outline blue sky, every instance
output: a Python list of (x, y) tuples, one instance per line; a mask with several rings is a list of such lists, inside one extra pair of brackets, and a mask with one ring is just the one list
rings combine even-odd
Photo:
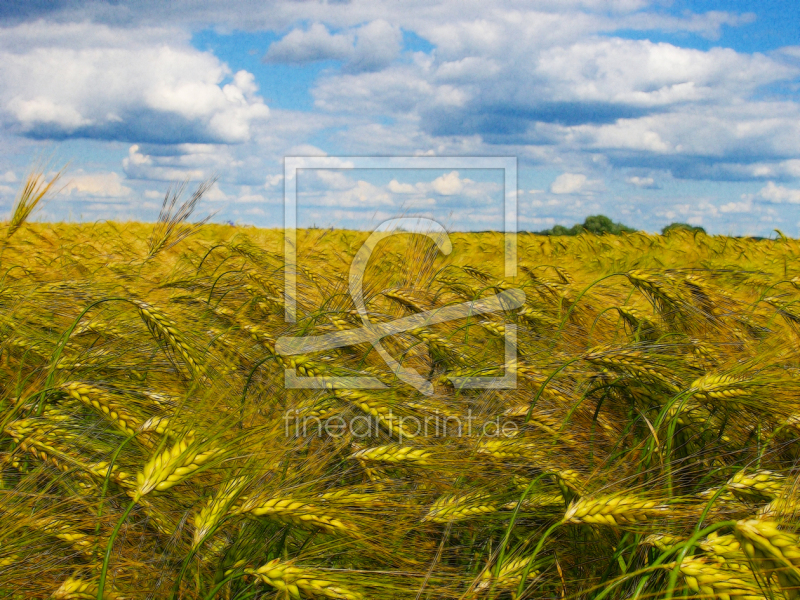
[[(0, 209), (9, 210), (22, 177), (35, 161), (70, 162), (67, 187), (40, 212), (39, 219), (155, 219), (165, 191), (173, 181), (219, 177), (204, 205), (217, 219), (277, 228), (283, 221), (283, 156), (517, 156), (520, 229), (540, 230), (558, 223), (569, 225), (597, 212), (652, 232), (675, 220), (698, 224), (715, 233), (768, 235), (776, 228), (797, 237), (800, 228), (800, 3), (774, 0), (761, 2), (611, 0), (453, 1), (384, 0), (339, 2), (236, 2), (139, 0), (38, 2), (9, 0), (0, 7)], [(455, 230), (499, 227), (502, 210), (496, 172), (472, 170), (398, 172), (333, 170), (298, 174), (299, 224), (368, 228), (379, 219), (410, 213), (436, 217)]]

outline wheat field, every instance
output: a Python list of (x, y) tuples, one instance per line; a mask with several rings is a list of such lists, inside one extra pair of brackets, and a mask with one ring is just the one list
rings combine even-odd
[[(9, 222), (0, 255), (0, 419), (0, 596), (12, 598), (217, 598), (464, 599), (483, 598), (800, 598), (800, 541), (796, 517), (800, 419), (800, 242), (790, 239), (756, 240), (694, 234), (552, 237), (518, 234), (519, 271), (515, 280), (503, 279), (501, 233), (451, 233), (453, 251), (445, 257), (426, 237), (410, 234), (386, 239), (375, 251), (363, 280), (365, 305), (372, 323), (387, 323), (432, 309), (485, 298), (516, 287), (526, 292), (521, 308), (415, 328), (382, 339), (387, 353), (434, 385), (430, 396), (398, 379), (369, 342), (306, 355), (280, 355), (275, 346), (279, 337), (321, 335), (363, 326), (348, 291), (348, 269), (367, 232), (315, 229), (298, 231), (297, 323), (286, 323), (282, 232), (206, 224), (186, 226), (172, 205), (159, 223), (72, 224)], [(372, 376), (382, 389), (286, 389), (286, 368), (304, 376)], [(456, 378), (498, 376), (510, 370), (516, 377), (516, 389), (465, 389)], [(517, 359), (505, 366), (504, 332), (515, 324)]]

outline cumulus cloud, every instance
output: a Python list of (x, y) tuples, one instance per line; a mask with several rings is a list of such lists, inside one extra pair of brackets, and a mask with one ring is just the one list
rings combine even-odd
[(732, 93), (742, 95), (767, 83), (790, 78), (798, 73), (795, 69), (760, 54), (744, 55), (727, 48), (713, 48), (707, 51), (679, 47), (666, 43), (654, 43), (647, 40), (612, 39), (591, 39), (562, 47), (549, 48), (541, 53), (534, 73), (546, 80), (552, 98), (557, 101), (605, 102), (635, 106), (652, 107), (720, 98)]
[(742, 201), (738, 202), (729, 202), (719, 207), (719, 211), (726, 214), (733, 213), (748, 213), (752, 211), (753, 207), (752, 202), (747, 199), (743, 199)]
[(228, 194), (221, 189), (218, 182), (214, 182), (214, 184), (207, 190), (203, 196), (203, 199), (208, 201), (215, 202), (225, 202), (233, 200), (235, 196)]
[(132, 189), (122, 184), (122, 179), (119, 174), (115, 172), (99, 173), (91, 173), (87, 174), (82, 171), (78, 171), (77, 173), (69, 177), (66, 183), (62, 189), (62, 193), (69, 195), (86, 196), (105, 198), (123, 198), (128, 196), (132, 193)]
[(278, 63), (301, 64), (325, 60), (341, 60), (346, 62), (346, 69), (352, 71), (370, 71), (379, 69), (391, 63), (400, 53), (402, 42), (402, 34), (399, 27), (390, 24), (381, 18), (360, 27), (351, 29), (343, 33), (332, 34), (322, 23), (314, 23), (307, 29), (294, 29), (281, 39), (271, 44), (264, 58), (265, 62)]
[(370, 210), (378, 206), (390, 206), (394, 204), (393, 196), (385, 190), (369, 182), (362, 180), (358, 180), (350, 187), (346, 189), (332, 189), (326, 191), (312, 200), (312, 205), (330, 207), (357, 207)]
[(771, 181), (758, 192), (758, 197), (764, 201), (775, 204), (800, 204), (800, 189), (793, 189), (777, 185)]
[(626, 178), (626, 183), (637, 188), (644, 189), (659, 189), (658, 185), (652, 177), (647, 177), (631, 176)]
[(186, 161), (186, 155), (175, 157), (171, 156), (165, 157), (153, 156), (142, 152), (139, 145), (130, 146), (128, 156), (122, 160), (122, 167), (128, 178), (166, 181), (197, 180), (208, 178), (212, 174), (204, 169), (199, 169), (185, 163), (196, 164), (193, 160)]
[(462, 180), (459, 176), (458, 171), (452, 171), (433, 180), (431, 187), (438, 193), (446, 196), (460, 193), (464, 188), (465, 183), (472, 183), (470, 179)]
[(7, 183), (15, 183), (19, 180), (13, 170), (7, 170), (4, 174), (0, 175), (0, 182)]
[(316, 185), (324, 187), (339, 186), (339, 189), (349, 187), (350, 183), (342, 183), (343, 179), (348, 181), (345, 174), (339, 174), (329, 169), (348, 169), (353, 168), (353, 162), (344, 158), (333, 156), (329, 156), (322, 150), (312, 145), (306, 144), (289, 149), (285, 158), (291, 157), (292, 163), (300, 172), (299, 176), (294, 171), (287, 173), (290, 180), (297, 176)]
[(392, 207), (401, 212), (414, 209), (435, 209), (449, 213), (468, 204), (472, 209), (460, 213), (459, 218), (466, 219), (487, 209), (496, 211), (494, 217), (502, 213), (500, 208), (502, 185), (491, 181), (477, 181), (461, 176), (458, 171), (451, 171), (436, 177), (417, 173), (418, 180), (412, 183), (402, 183), (394, 178), (385, 183), (361, 180), (350, 169), (313, 169), (300, 176), (298, 190), (298, 200), (304, 214), (310, 214), (309, 209), (318, 208), (344, 207), (366, 211), (363, 216), (378, 207)]
[(264, 184), (264, 188), (269, 189), (274, 187), (278, 185), (283, 182), (284, 176), (281, 174), (275, 174), (273, 175), (269, 175), (267, 176)]
[(391, 115), (430, 141), (479, 139), (479, 146), (502, 145), (523, 156), (535, 156), (537, 162), (555, 162), (567, 154), (574, 158), (593, 151), (615, 167), (646, 166), (671, 172), (676, 178), (733, 180), (774, 177), (789, 170), (782, 163), (800, 154), (800, 116), (797, 103), (776, 97), (757, 99), (761, 88), (800, 77), (799, 65), (778, 55), (746, 54), (722, 47), (703, 51), (673, 44), (595, 35), (598, 31), (623, 26), (629, 17), (631, 28), (715, 32), (723, 25), (733, 26), (749, 21), (753, 16), (719, 13), (669, 18), (654, 14), (611, 19), (578, 13), (575, 20), (557, 12), (527, 13), (531, 18), (501, 18), (500, 14), (473, 20), (466, 18), (430, 23), (419, 29), (436, 47), (435, 53), (415, 53), (409, 59), (370, 73), (329, 72), (319, 79), (313, 89), (316, 106), (325, 111), (360, 115)]
[(556, 194), (572, 194), (580, 192), (587, 185), (587, 178), (585, 174), (562, 173), (550, 184), (550, 192)]
[(718, 40), (723, 26), (735, 27), (751, 23), (756, 20), (756, 16), (753, 12), (738, 14), (722, 11), (709, 11), (702, 14), (686, 14), (682, 16), (677, 16), (649, 13), (641, 13), (623, 16), (617, 26), (640, 30), (658, 30), (668, 32), (690, 32), (699, 34), (707, 39)]
[(314, 23), (306, 30), (294, 29), (280, 40), (271, 44), (264, 58), (265, 62), (279, 62), (300, 64), (314, 61), (336, 59), (345, 59), (351, 56), (353, 51), (353, 34), (331, 34), (322, 23)]
[(398, 182), (396, 179), (392, 179), (388, 185), (388, 189), (393, 193), (398, 194), (413, 194), (416, 190), (415, 186), (411, 184)]
[(253, 75), (245, 71), (233, 73), (213, 55), (192, 48), (183, 32), (164, 29), (135, 30), (115, 29), (89, 23), (58, 24), (37, 22), (4, 29), (0, 41), (0, 104), (3, 121), (28, 137), (63, 139), (73, 137), (159, 143), (240, 143), (250, 139), (252, 123), (269, 117), (269, 109), (258, 95)]
[(390, 64), (400, 53), (402, 45), (402, 34), (398, 26), (393, 25), (382, 19), (371, 22), (357, 29), (355, 35), (356, 39), (355, 44), (348, 68), (355, 71), (371, 71), (380, 69)]

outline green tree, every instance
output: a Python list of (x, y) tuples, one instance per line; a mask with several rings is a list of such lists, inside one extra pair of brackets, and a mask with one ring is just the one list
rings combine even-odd
[(585, 231), (591, 233), (599, 235), (606, 234), (613, 235), (617, 235), (621, 233), (630, 233), (637, 230), (620, 223), (615, 223), (608, 217), (604, 215), (593, 215), (586, 218), (583, 224), (576, 224), (569, 228), (562, 225), (556, 225), (552, 228), (538, 233), (542, 235), (563, 236), (572, 236), (577, 235)]
[(673, 231), (685, 231), (707, 233), (703, 227), (695, 226), (685, 223), (678, 222), (674, 222), (662, 228), (661, 234), (665, 235)]

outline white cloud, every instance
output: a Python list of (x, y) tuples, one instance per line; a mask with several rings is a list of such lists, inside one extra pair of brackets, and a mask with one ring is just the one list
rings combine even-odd
[[(363, 120), (365, 114), (406, 119), (393, 137), (349, 134), (349, 141), (370, 145), (370, 139), (385, 144), (404, 139), (405, 148), (421, 154), (418, 139), (427, 138), (429, 144), (477, 139), (478, 152), (504, 144), (515, 154), (551, 164), (568, 157), (572, 163), (582, 161), (590, 151), (614, 164), (631, 166), (651, 157), (653, 168), (671, 171), (676, 178), (740, 179), (782, 176), (789, 168), (780, 164), (800, 154), (800, 109), (791, 100), (754, 100), (761, 86), (792, 80), (800, 74), (799, 66), (776, 55), (739, 53), (727, 48), (698, 50), (671, 44), (595, 35), (626, 25), (637, 28), (700, 32), (713, 38), (722, 26), (735, 26), (753, 18), (722, 12), (671, 17), (649, 12), (625, 17), (598, 17), (566, 5), (561, 11), (512, 13), (500, 7), (494, 14), (472, 19), (468, 16), (419, 24), (416, 30), (437, 46), (435, 52), (414, 54), (379, 71), (367, 73), (329, 72), (320, 77), (312, 91), (318, 108), (333, 113), (347, 113)], [(390, 128), (362, 125), (363, 133)], [(708, 157), (707, 161), (694, 160), (697, 155)], [(765, 162), (764, 156), (779, 157)]]
[(166, 181), (198, 180), (207, 178), (211, 174), (202, 169), (185, 167), (169, 157), (166, 161), (161, 157), (155, 157), (141, 152), (138, 144), (130, 145), (128, 156), (122, 160), (122, 167), (129, 179), (142, 179)]
[(775, 185), (771, 180), (767, 185), (758, 192), (758, 196), (766, 202), (777, 204), (800, 204), (800, 189), (793, 189), (782, 186)]
[(286, 156), (299, 157), (322, 157), (327, 156), (327, 152), (311, 144), (301, 144), (289, 148), (286, 152)]
[(316, 169), (308, 172), (309, 177), (316, 180), (314, 183), (324, 189), (337, 190), (346, 190), (351, 189), (354, 185), (353, 181), (344, 171), (329, 169)]
[(550, 186), (550, 192), (556, 194), (571, 194), (580, 192), (587, 183), (587, 175), (570, 173), (563, 173), (554, 180)]
[(658, 186), (655, 181), (653, 177), (646, 177), (632, 176), (625, 179), (628, 184), (641, 189), (658, 189)]
[(618, 38), (594, 38), (564, 47), (558, 46), (545, 50), (540, 56), (534, 74), (543, 77), (553, 100), (609, 102), (648, 107), (723, 98), (731, 94), (739, 96), (764, 84), (796, 76), (797, 70), (760, 54), (749, 55), (741, 54), (727, 48), (714, 48), (704, 51), (678, 47), (667, 43), (654, 43), (647, 40), (629, 40)]
[(236, 200), (236, 204), (266, 204), (268, 201), (263, 195), (259, 194), (245, 194), (239, 196)]
[(264, 184), (264, 188), (268, 189), (274, 187), (278, 185), (283, 181), (284, 177), (282, 174), (276, 174), (274, 175), (269, 175), (267, 176)]
[(129, 196), (133, 190), (122, 184), (122, 178), (115, 172), (86, 174), (80, 171), (75, 174), (67, 178), (67, 182), (61, 192), (70, 195), (85, 196), (109, 198), (121, 198)]
[(0, 175), (0, 182), (7, 183), (15, 183), (19, 180), (16, 175), (12, 170), (7, 170), (4, 174)]
[(271, 44), (265, 56), (265, 61), (270, 62), (301, 63), (330, 59), (345, 59), (351, 56), (353, 51), (353, 34), (331, 34), (322, 23), (314, 23), (306, 30), (294, 29), (280, 40)]
[(340, 60), (347, 61), (347, 70), (356, 71), (371, 71), (387, 66), (400, 54), (402, 40), (402, 34), (399, 27), (380, 19), (342, 33), (332, 34), (322, 23), (314, 23), (306, 30), (294, 29), (280, 40), (271, 44), (264, 58), (266, 62), (277, 62), (295, 64), (300, 64), (324, 60)]
[(205, 193), (203, 196), (203, 199), (208, 201), (215, 202), (227, 202), (232, 200), (236, 197), (226, 193), (219, 187), (219, 182), (215, 182)]
[(720, 36), (720, 30), (723, 25), (733, 27), (751, 23), (756, 19), (756, 15), (752, 13), (737, 14), (723, 11), (709, 11), (702, 14), (688, 14), (678, 17), (663, 14), (645, 13), (640, 13), (623, 17), (618, 24), (618, 27), (642, 30), (658, 30), (670, 32), (690, 32), (697, 33), (708, 39), (717, 40)]
[(399, 183), (396, 179), (392, 179), (389, 183), (387, 187), (392, 193), (401, 194), (410, 194), (415, 193), (416, 189), (414, 185), (406, 183)]
[(343, 190), (329, 190), (312, 202), (317, 206), (340, 207), (359, 207), (367, 209), (371, 209), (377, 206), (394, 205), (393, 196), (381, 188), (363, 180), (358, 180), (353, 187)]
[(491, 181), (476, 181), (460, 177), (458, 171), (452, 171), (429, 181), (422, 179), (414, 183), (401, 183), (395, 179), (380, 185), (367, 181), (354, 179), (348, 170), (326, 169), (314, 169), (300, 176), (300, 204), (305, 207), (333, 207), (338, 206), (368, 209), (378, 206), (394, 206), (401, 210), (429, 207), (436, 207), (447, 210), (468, 205), (477, 209), (499, 204), (502, 185)]
[(400, 54), (402, 43), (402, 33), (398, 25), (393, 25), (382, 19), (371, 22), (357, 29), (355, 46), (348, 68), (355, 71), (370, 71), (379, 69), (387, 66)]
[(753, 210), (753, 206), (751, 201), (745, 199), (739, 202), (729, 202), (719, 207), (719, 211), (726, 214), (733, 213), (748, 213)]
[(460, 193), (464, 188), (464, 183), (473, 183), (468, 179), (460, 179), (458, 171), (452, 171), (433, 180), (431, 187), (438, 193), (445, 196), (454, 195)]
[(172, 29), (115, 29), (87, 22), (58, 24), (37, 22), (4, 29), (0, 41), (0, 103), (3, 119), (23, 133), (35, 137), (81, 137), (162, 143), (205, 142), (241, 143), (250, 139), (252, 124), (269, 116), (269, 109), (258, 95), (253, 75), (245, 71), (233, 73), (212, 54), (193, 49), (185, 33)]
[(540, 199), (535, 199), (530, 202), (530, 208), (551, 208), (561, 206), (565, 203), (559, 198), (555, 197), (551, 197), (551, 198), (539, 200)]
[[(353, 167), (353, 162), (344, 158), (333, 156), (329, 157), (325, 151), (315, 146), (308, 144), (304, 144), (287, 149), (285, 156), (293, 158), (293, 162), (300, 169), (305, 168), (309, 165), (313, 164), (315, 168), (332, 168), (330, 169), (340, 168), (344, 169)], [(313, 161), (303, 159), (314, 157)]]

